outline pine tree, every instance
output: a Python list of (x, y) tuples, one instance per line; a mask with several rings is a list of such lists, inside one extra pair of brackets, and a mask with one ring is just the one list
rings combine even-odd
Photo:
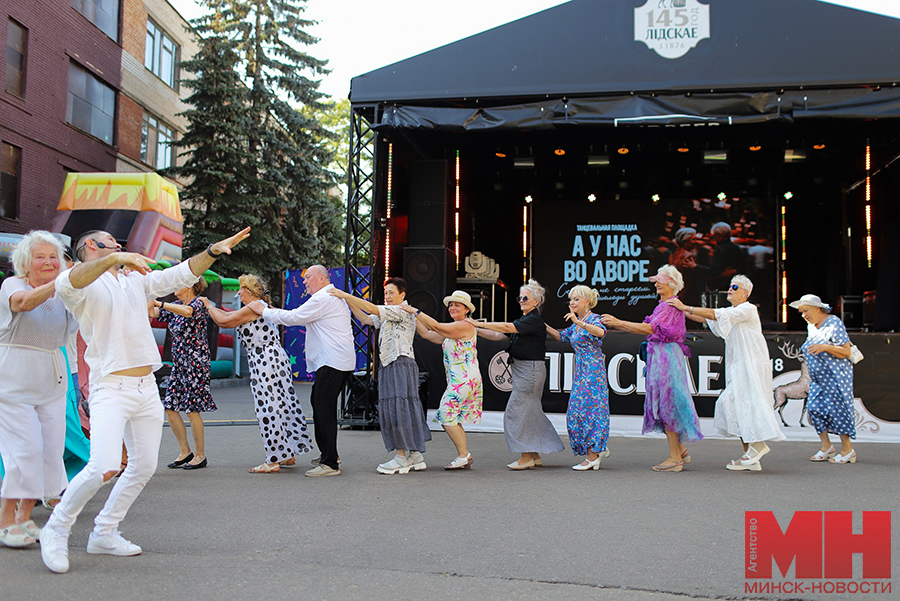
[[(236, 103), (228, 117), (233, 119), (217, 126), (219, 130), (209, 130), (216, 100), (213, 96), (209, 105), (195, 105), (190, 132), (178, 145), (202, 154), (204, 145), (227, 145), (240, 151), (218, 166), (192, 158), (179, 174), (195, 177), (183, 196), (206, 210), (203, 214), (186, 211), (186, 227), (215, 227), (241, 219), (254, 230), (229, 261), (231, 266), (262, 275), (273, 292), (279, 291), (282, 270), (320, 263), (330, 267), (340, 263), (343, 255), (342, 202), (326, 193), (334, 185), (335, 175), (327, 169), (332, 154), (324, 142), (334, 135), (318, 123), (314, 115), (325, 108), (315, 76), (327, 73), (325, 63), (300, 50), (318, 41), (303, 30), (314, 23), (302, 18), (306, 0), (203, 0), (211, 12), (192, 23), (207, 45), (215, 44), (222, 56), (217, 60), (210, 56), (185, 63), (183, 67), (197, 73), (199, 87), (205, 77), (220, 78), (241, 91), (219, 90), (219, 103)], [(215, 190), (215, 177), (227, 173), (232, 177), (227, 199), (222, 188)], [(190, 234), (189, 245), (215, 237), (208, 232)], [(231, 136), (230, 142), (206, 136), (217, 133)], [(213, 69), (227, 69), (230, 74), (214, 75)], [(206, 183), (195, 181), (200, 174), (209, 179)]]

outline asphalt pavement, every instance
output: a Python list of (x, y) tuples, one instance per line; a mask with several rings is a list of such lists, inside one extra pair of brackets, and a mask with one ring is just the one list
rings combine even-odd
[[(164, 467), (178, 452), (171, 430), (164, 428), (159, 468), (121, 525), (122, 535), (143, 547), (143, 555), (127, 558), (87, 555), (84, 548), (94, 519), (110, 490), (104, 487), (86, 507), (70, 535), (70, 573), (54, 575), (43, 566), (39, 549), (0, 549), (0, 598), (4, 600), (173, 600), (366, 599), (590, 599), (631, 601), (701, 599), (895, 599), (894, 594), (844, 594), (813, 591), (767, 594), (747, 592), (744, 511), (773, 511), (784, 529), (795, 511), (854, 511), (854, 524), (861, 529), (861, 511), (894, 511), (900, 500), (896, 444), (858, 444), (859, 463), (841, 466), (809, 462), (811, 443), (774, 443), (761, 472), (730, 472), (723, 465), (740, 454), (738, 442), (711, 440), (690, 445), (693, 460), (682, 473), (655, 473), (648, 468), (666, 458), (663, 438), (610, 438), (611, 453), (599, 471), (573, 472), (571, 451), (545, 456), (544, 467), (514, 473), (504, 466), (516, 457), (508, 451), (502, 434), (470, 434), (469, 445), (475, 461), (470, 471), (446, 472), (440, 467), (454, 456), (453, 446), (443, 432), (434, 432), (426, 454), (427, 471), (402, 475), (378, 475), (374, 467), (388, 458), (377, 430), (341, 430), (339, 438), (343, 475), (329, 478), (304, 478), (310, 456), (298, 457), (298, 466), (275, 474), (250, 474), (247, 470), (265, 459), (247, 385), (213, 390), (220, 411), (207, 415), (207, 469), (188, 472)], [(897, 520), (891, 525), (893, 565), (900, 554)], [(863, 581), (859, 555), (854, 558), (855, 581)], [(308, 411), (309, 385), (297, 386)], [(48, 513), (40, 507), (33, 514), (41, 526)]]

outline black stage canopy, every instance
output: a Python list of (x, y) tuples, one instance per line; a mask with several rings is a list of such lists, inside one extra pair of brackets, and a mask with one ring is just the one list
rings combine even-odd
[(453, 130), (534, 129), (583, 124), (603, 125), (697, 123), (740, 123), (820, 117), (879, 118), (900, 116), (900, 20), (810, 0), (711, 0), (706, 5), (693, 0), (576, 0), (354, 78), (349, 99), (355, 106), (377, 104), (386, 108), (374, 127)]

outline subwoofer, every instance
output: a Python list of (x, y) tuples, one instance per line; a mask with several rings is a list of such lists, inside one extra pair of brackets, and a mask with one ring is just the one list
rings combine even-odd
[(406, 302), (440, 321), (443, 312), (442, 301), (454, 289), (456, 270), (454, 252), (444, 247), (406, 247), (404, 251), (404, 267), (403, 276), (407, 284)]

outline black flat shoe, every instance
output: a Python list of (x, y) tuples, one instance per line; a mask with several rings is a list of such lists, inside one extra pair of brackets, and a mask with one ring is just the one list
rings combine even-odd
[(192, 464), (188, 463), (184, 464), (183, 469), (186, 470), (190, 470), (201, 469), (207, 467), (207, 460), (205, 457), (200, 463), (196, 464)]
[(180, 460), (176, 460), (168, 464), (167, 467), (171, 469), (184, 467), (183, 466), (187, 463), (193, 459), (194, 457), (193, 453)]

